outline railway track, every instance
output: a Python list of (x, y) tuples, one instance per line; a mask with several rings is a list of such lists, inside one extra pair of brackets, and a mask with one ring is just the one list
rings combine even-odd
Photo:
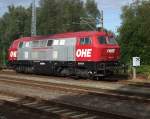
[[(124, 80), (128, 78), (125, 76), (120, 76), (122, 77), (126, 77), (122, 79), (123, 78), (119, 79), (118, 75), (117, 78), (117, 80), (115, 77), (111, 78), (110, 76), (110, 78), (106, 78), (106, 80), (104, 81), (100, 81), (106, 83), (112, 82), (110, 83), (116, 82), (118, 84), (123, 84), (131, 86), (141, 87), (150, 88), (150, 82), (146, 81), (148, 82), (137, 82), (129, 80)], [(64, 77), (60, 77), (48, 76), (34, 75), (30, 75), (33, 77), (48, 78), (53, 78), (60, 79), (64, 80), (65, 78)], [(15, 74), (17, 73), (12, 70), (5, 70), (1, 72), (0, 73), (8, 75), (17, 75)], [(22, 76), (26, 76), (28, 75), (22, 74), (16, 74)], [(68, 80), (72, 80), (73, 79), (68, 77)], [(84, 79), (79, 79), (82, 81), (83, 80), (84, 82)], [(89, 81), (92, 83), (92, 80)], [(94, 80), (93, 82), (95, 82)]]
[[(60, 119), (107, 119), (134, 119), (134, 118), (122, 115), (117, 114), (110, 112), (100, 111), (102, 110), (91, 109), (88, 107), (79, 105), (76, 105), (64, 102), (61, 102), (57, 100), (50, 101), (41, 99), (38, 97), (27, 97), (24, 95), (18, 96), (18, 94), (12, 94), (12, 92), (11, 91), (11, 95), (19, 97), (18, 101), (13, 102), (11, 101), (4, 101), (7, 102), (5, 103), (13, 106), (14, 105), (18, 106), (18, 108), (26, 108), (32, 111), (34, 111), (33, 110), (41, 113), (50, 114)], [(7, 84), (11, 84), (25, 86), (32, 86), (30, 87), (35, 88), (39, 87), (43, 89), (52, 90), (60, 90), (62, 91), (75, 93), (82, 94), (88, 94), (96, 96), (101, 96), (111, 98), (116, 98), (122, 100), (130, 100), (138, 102), (149, 103), (150, 101), (150, 96), (148, 95), (135, 94), (127, 92), (120, 92), (108, 90), (93, 88), (76, 86), (72, 85), (60, 84), (56, 83), (58, 84), (47, 82), (37, 81), (30, 79), (27, 80), (23, 78), (12, 78), (12, 77), (8, 75), (7, 77), (5, 76), (0, 76), (0, 82), (6, 83)], [(10, 96), (9, 92), (5, 92), (3, 93), (6, 94), (8, 93)], [(53, 109), (54, 106), (54, 110), (50, 110)], [(26, 102), (28, 103), (23, 103)], [(68, 115), (65, 114), (67, 113)], [(69, 116), (70, 114), (70, 118)]]
[(126, 91), (113, 90), (105, 89), (96, 88), (86, 87), (71, 85), (54, 83), (48, 82), (37, 81), (30, 79), (32, 80), (27, 79), (17, 78), (13, 78), (10, 76), (1, 76), (0, 74), (0, 82), (2, 82), (10, 84), (16, 84), (24, 86), (24, 85), (34, 87), (36, 88), (39, 87), (43, 89), (51, 90), (55, 90), (67, 92), (82, 94), (88, 94), (98, 96), (102, 96), (114, 98), (125, 100), (132, 100), (132, 101), (148, 103), (150, 102), (150, 95), (148, 94)]
[[(26, 109), (32, 111), (30, 112), (35, 112), (48, 115), (53, 119), (53, 118), (56, 119), (135, 119), (130, 117), (121, 115), (108, 112), (104, 112), (99, 110), (90, 109), (87, 107), (83, 107), (60, 102), (61, 101), (52, 101), (40, 99), (37, 99), (33, 97), (25, 97), (21, 95), (15, 95), (15, 97), (10, 94), (7, 93), (6, 95), (12, 96), (12, 99), (9, 98), (9, 100), (7, 99), (5, 100), (0, 98), (0, 102), (2, 103), (2, 102), (6, 105), (12, 106), (21, 109)], [(4, 96), (4, 93), (3, 94)]]

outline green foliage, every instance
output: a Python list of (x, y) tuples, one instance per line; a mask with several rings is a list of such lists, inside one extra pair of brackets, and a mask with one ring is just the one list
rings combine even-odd
[(95, 18), (100, 16), (100, 13), (97, 7), (97, 5), (94, 0), (87, 0), (86, 5), (86, 9), (85, 7), (87, 15), (91, 16), (91, 14), (93, 18), (94, 17)]
[(127, 63), (131, 60), (132, 57), (137, 56), (141, 57), (142, 64), (150, 64), (150, 26), (150, 1), (143, 1), (138, 4), (134, 3), (130, 4), (132, 5), (124, 6), (122, 11), (123, 11), (121, 18), (122, 18), (122, 25), (119, 30), (120, 35), (119, 36), (119, 42), (121, 46), (121, 48), (122, 60)]
[(137, 73), (141, 74), (145, 74), (146, 76), (150, 76), (150, 65), (143, 65), (137, 68)]
[(2, 55), (0, 56), (0, 60), (3, 60), (4, 64), (5, 63), (4, 61), (6, 58), (7, 53), (6, 55), (6, 53), (8, 48), (13, 40), (23, 36), (29, 35), (30, 33), (30, 16), (31, 18), (30, 10), (28, 9), (23, 8), (25, 7), (19, 6), (17, 7), (11, 6), (8, 7), (8, 12), (3, 15), (0, 19), (0, 52)]
[(30, 28), (28, 24), (26, 24), (28, 21), (30, 17), (31, 16), (27, 14), (30, 12), (24, 8), (20, 6), (15, 8), (14, 6), (9, 6), (9, 8), (7, 9), (9, 9), (8, 13), (4, 14), (3, 18), (2, 19), (2, 28), (3, 28), (2, 30), (4, 34), (2, 34), (1, 38), (3, 42), (7, 43), (6, 44), (10, 41), (12, 41), (12, 40), (20, 37), (21, 36), (29, 35)]
[(40, 3), (40, 7), (38, 19), (39, 20), (38, 29), (39, 34), (52, 34), (61, 32), (72, 31), (77, 31), (81, 30), (81, 28), (79, 24), (77, 25), (73, 23), (80, 23), (80, 18), (84, 13), (83, 2), (79, 0), (45, 0), (41, 0)]
[[(40, 5), (38, 13), (38, 24), (37, 26), (38, 30), (38, 34), (51, 34), (63, 32), (79, 31), (84, 30), (91, 30), (91, 28), (86, 24), (81, 22), (81, 18), (87, 18), (92, 17), (94, 22), (95, 22), (95, 18), (100, 15), (100, 13), (94, 0), (89, 0), (84, 4), (85, 3), (81, 0), (41, 0), (40, 3)], [(95, 25), (94, 26), (95, 28)]]

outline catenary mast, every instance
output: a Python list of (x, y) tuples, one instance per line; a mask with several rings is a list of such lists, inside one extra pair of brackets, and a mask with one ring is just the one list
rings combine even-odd
[(36, 9), (35, 0), (32, 0), (32, 15), (31, 28), (31, 36), (36, 36)]

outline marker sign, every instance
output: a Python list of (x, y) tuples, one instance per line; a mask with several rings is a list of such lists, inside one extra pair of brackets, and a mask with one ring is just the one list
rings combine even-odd
[(136, 66), (140, 66), (140, 57), (133, 57), (133, 66), (138, 67)]

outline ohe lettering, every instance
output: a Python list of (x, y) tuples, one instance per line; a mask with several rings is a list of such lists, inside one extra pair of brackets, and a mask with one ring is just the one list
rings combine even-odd
[(91, 57), (92, 51), (92, 49), (78, 49), (76, 52), (76, 56), (79, 57)]

